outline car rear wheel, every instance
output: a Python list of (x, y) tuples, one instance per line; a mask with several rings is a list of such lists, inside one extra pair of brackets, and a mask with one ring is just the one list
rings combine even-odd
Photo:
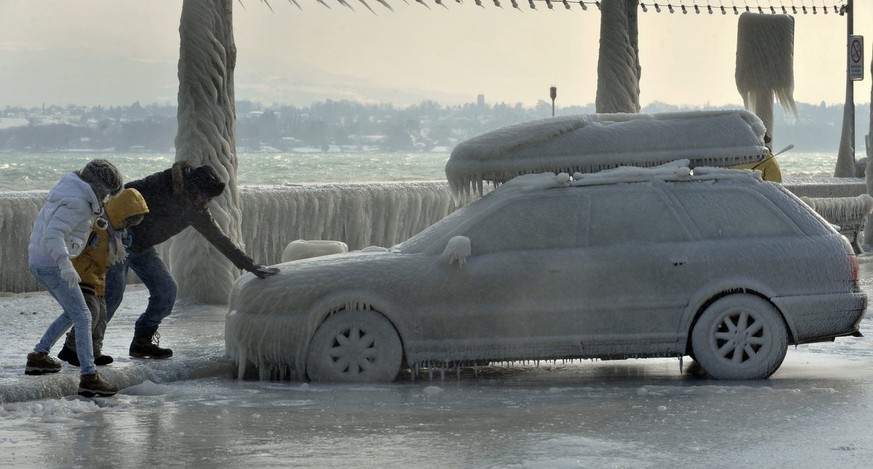
[(400, 339), (393, 325), (382, 315), (374, 311), (345, 310), (328, 317), (315, 333), (310, 343), (307, 358), (307, 374), (312, 381), (332, 382), (391, 382), (398, 376), (402, 360), (402, 347)]
[(778, 369), (784, 359), (787, 349), (787, 330), (780, 314), (770, 303), (756, 296), (745, 294), (738, 294), (724, 297), (716, 301), (705, 310), (698, 320), (692, 331), (692, 350), (696, 360), (710, 377), (717, 379), (742, 380), (767, 378)]

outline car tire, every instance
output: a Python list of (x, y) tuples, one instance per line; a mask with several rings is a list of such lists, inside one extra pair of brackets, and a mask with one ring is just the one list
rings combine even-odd
[(692, 351), (696, 360), (711, 378), (726, 380), (747, 380), (767, 378), (779, 368), (787, 352), (787, 330), (781, 315), (775, 307), (765, 300), (756, 296), (745, 294), (737, 294), (724, 297), (714, 302), (701, 314), (692, 331)]
[(306, 370), (310, 380), (321, 382), (392, 382), (397, 378), (402, 362), (402, 343), (392, 323), (375, 311), (343, 310), (327, 318), (313, 336), (308, 349)]

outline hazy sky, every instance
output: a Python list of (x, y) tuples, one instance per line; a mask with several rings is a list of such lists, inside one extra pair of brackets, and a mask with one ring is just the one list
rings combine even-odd
[[(534, 12), (521, 0), (522, 11), (511, 9), (509, 0), (502, 0), (502, 10), (487, 0), (483, 9), (472, 1), (443, 0), (448, 10), (428, 0), (429, 9), (412, 0), (386, 0), (395, 8), (393, 13), (373, 0), (368, 1), (378, 15), (371, 14), (358, 0), (349, 0), (355, 11), (329, 0), (330, 10), (311, 0), (298, 0), (304, 11), (283, 0), (270, 0), (273, 11), (258, 0), (234, 1), (234, 28), (238, 54), (235, 78), (237, 98), (269, 103), (303, 105), (322, 99), (351, 99), (407, 105), (430, 99), (445, 104), (472, 102), (482, 93), (488, 102), (535, 104), (538, 100), (549, 101), (549, 86), (558, 86), (557, 106), (595, 102), (600, 15), (592, 5), (585, 12), (575, 3), (569, 11), (557, 2), (553, 11), (540, 2)], [(0, 106), (53, 104), (116, 105), (176, 102), (179, 39), (178, 31), (182, 0), (0, 0)], [(640, 13), (641, 99), (643, 106), (653, 101), (692, 105), (742, 103), (734, 80), (737, 19), (735, 14), (654, 13), (651, 6), (648, 13)], [(795, 101), (841, 103), (845, 97), (846, 16), (819, 13), (795, 16)], [(855, 34), (866, 34), (865, 80), (854, 84), (856, 104), (871, 101), (870, 57), (873, 50), (873, 0), (855, 0)], [(804, 0), (806, 6), (840, 4), (840, 0)], [(756, 0), (722, 0), (723, 4), (756, 5)], [(784, 5), (801, 4), (800, 0), (783, 0)]]

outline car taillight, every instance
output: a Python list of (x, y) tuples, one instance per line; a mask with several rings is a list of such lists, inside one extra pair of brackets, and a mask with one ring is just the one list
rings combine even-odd
[(859, 278), (859, 266), (857, 258), (857, 256), (853, 255), (850, 258), (850, 259), (852, 270), (853, 282), (857, 282)]

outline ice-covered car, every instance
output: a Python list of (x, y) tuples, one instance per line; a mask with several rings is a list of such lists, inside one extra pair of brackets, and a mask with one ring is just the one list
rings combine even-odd
[(389, 250), (351, 252), (284, 263), (278, 275), (261, 280), (246, 273), (233, 287), (226, 323), (226, 348), (242, 374), (256, 371), (261, 378), (330, 381), (393, 381), (401, 370), (530, 359), (693, 357), (711, 377), (719, 379), (756, 379), (769, 377), (782, 364), (788, 345), (824, 341), (858, 333), (868, 298), (859, 288), (857, 259), (847, 240), (802, 201), (777, 184), (762, 181), (758, 172), (699, 167), (692, 170), (680, 163), (652, 169), (624, 167), (586, 175), (544, 174), (519, 176)]

